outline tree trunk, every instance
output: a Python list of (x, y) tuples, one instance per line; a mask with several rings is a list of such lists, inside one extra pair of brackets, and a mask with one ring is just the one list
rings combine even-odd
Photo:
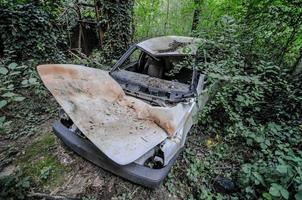
[(101, 12), (102, 14), (101, 19), (103, 22), (102, 26), (105, 27), (105, 31), (103, 44), (102, 51), (103, 49), (103, 54), (106, 60), (110, 61), (118, 58), (127, 50), (130, 44), (133, 33), (133, 24), (132, 26), (133, 20), (132, 21), (133, 13), (133, 0), (101, 0)]
[(194, 3), (196, 7), (195, 8), (193, 18), (191, 31), (193, 32), (197, 30), (199, 22), (201, 10), (200, 8), (201, 0), (194, 0)]
[(169, 23), (169, 16), (170, 4), (170, 0), (167, 0), (166, 15), (166, 17), (164, 27), (165, 31), (164, 29), (165, 33), (166, 36), (167, 33), (167, 27)]
[(297, 35), (300, 26), (300, 22), (301, 18), (300, 16), (299, 18), (292, 22), (290, 23), (293, 23), (292, 27), (293, 29), (285, 44), (280, 53), (280, 54), (277, 59), (279, 58), (279, 65), (282, 65), (284, 60), (285, 54), (287, 53), (288, 49), (293, 42), (294, 42), (296, 38), (296, 33)]
[(294, 76), (297, 75), (302, 72), (302, 45), (300, 48), (300, 54), (295, 63), (294, 64), (292, 70), (293, 68), (293, 74)]

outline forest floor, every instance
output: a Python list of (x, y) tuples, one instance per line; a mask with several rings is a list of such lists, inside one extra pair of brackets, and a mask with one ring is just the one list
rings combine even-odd
[[(58, 106), (53, 98), (49, 98), (38, 102), (34, 99), (29, 100), (31, 103), (26, 102), (15, 109), (14, 116), (11, 115), (12, 124), (8, 134), (0, 135), (0, 176), (9, 175), (18, 170), (22, 170), (25, 176), (30, 176), (32, 185), (31, 190), (32, 193), (43, 193), (51, 195), (61, 195), (69, 197), (84, 197), (87, 199), (179, 199), (179, 196), (187, 196), (184, 194), (176, 194), (172, 192), (168, 182), (176, 180), (186, 173), (186, 165), (188, 165), (182, 153), (178, 158), (177, 163), (172, 169), (172, 171), (165, 182), (159, 188), (152, 190), (129, 182), (106, 171), (105, 171), (85, 160), (66, 147), (52, 132), (52, 124), (57, 116)], [(202, 139), (200, 134), (192, 134), (187, 143), (190, 147), (198, 149), (202, 158), (202, 149), (194, 141)], [(175, 190), (190, 194), (189, 187), (185, 187), (187, 183), (182, 183), (180, 179), (178, 185), (182, 186), (182, 191), (175, 187)], [(197, 129), (195, 128), (191, 131), (196, 133)], [(178, 173), (171, 173), (176, 170)]]

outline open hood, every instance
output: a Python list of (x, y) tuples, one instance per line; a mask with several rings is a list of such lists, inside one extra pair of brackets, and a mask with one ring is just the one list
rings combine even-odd
[(168, 137), (174, 134), (178, 129), (180, 123), (185, 116), (186, 110), (190, 108), (183, 104), (179, 104), (174, 107), (154, 107), (140, 100), (126, 95), (120, 86), (106, 71), (77, 65), (57, 65), (41, 65), (37, 67), (38, 72), (45, 85), (82, 133), (104, 153), (115, 162), (121, 165), (125, 165), (134, 161), (150, 150)]

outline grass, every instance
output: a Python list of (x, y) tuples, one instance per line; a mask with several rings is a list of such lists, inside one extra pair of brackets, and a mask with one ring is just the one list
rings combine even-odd
[(24, 172), (25, 175), (31, 177), (36, 184), (40, 187), (47, 188), (51, 188), (59, 185), (64, 182), (64, 174), (70, 171), (70, 167), (65, 165), (61, 164), (57, 157), (53, 154), (53, 150), (57, 144), (54, 134), (46, 134), (30, 145), (25, 149), (25, 154), (22, 155), (18, 161), (18, 164)]

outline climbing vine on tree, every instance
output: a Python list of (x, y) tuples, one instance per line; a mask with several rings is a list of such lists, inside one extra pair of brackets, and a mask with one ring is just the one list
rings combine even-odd
[(102, 54), (106, 60), (110, 60), (119, 58), (128, 48), (131, 43), (133, 32), (134, 32), (133, 27), (133, 23), (132, 19), (133, 15), (133, 0), (126, 0), (122, 1), (116, 0), (112, 1), (106, 0), (101, 0), (101, 8), (102, 14), (101, 18), (100, 25), (105, 28), (104, 42), (102, 48)]
[(55, 23), (54, 16), (53, 14), (44, 10), (40, 6), (33, 4), (22, 4), (14, 6), (9, 6), (9, 4), (3, 4), (0, 9), (0, 54), (7, 59), (11, 59), (15, 61), (23, 61), (29, 59), (34, 59), (46, 62), (64, 62), (65, 56), (59, 48), (58, 44), (65, 44), (64, 36)]

